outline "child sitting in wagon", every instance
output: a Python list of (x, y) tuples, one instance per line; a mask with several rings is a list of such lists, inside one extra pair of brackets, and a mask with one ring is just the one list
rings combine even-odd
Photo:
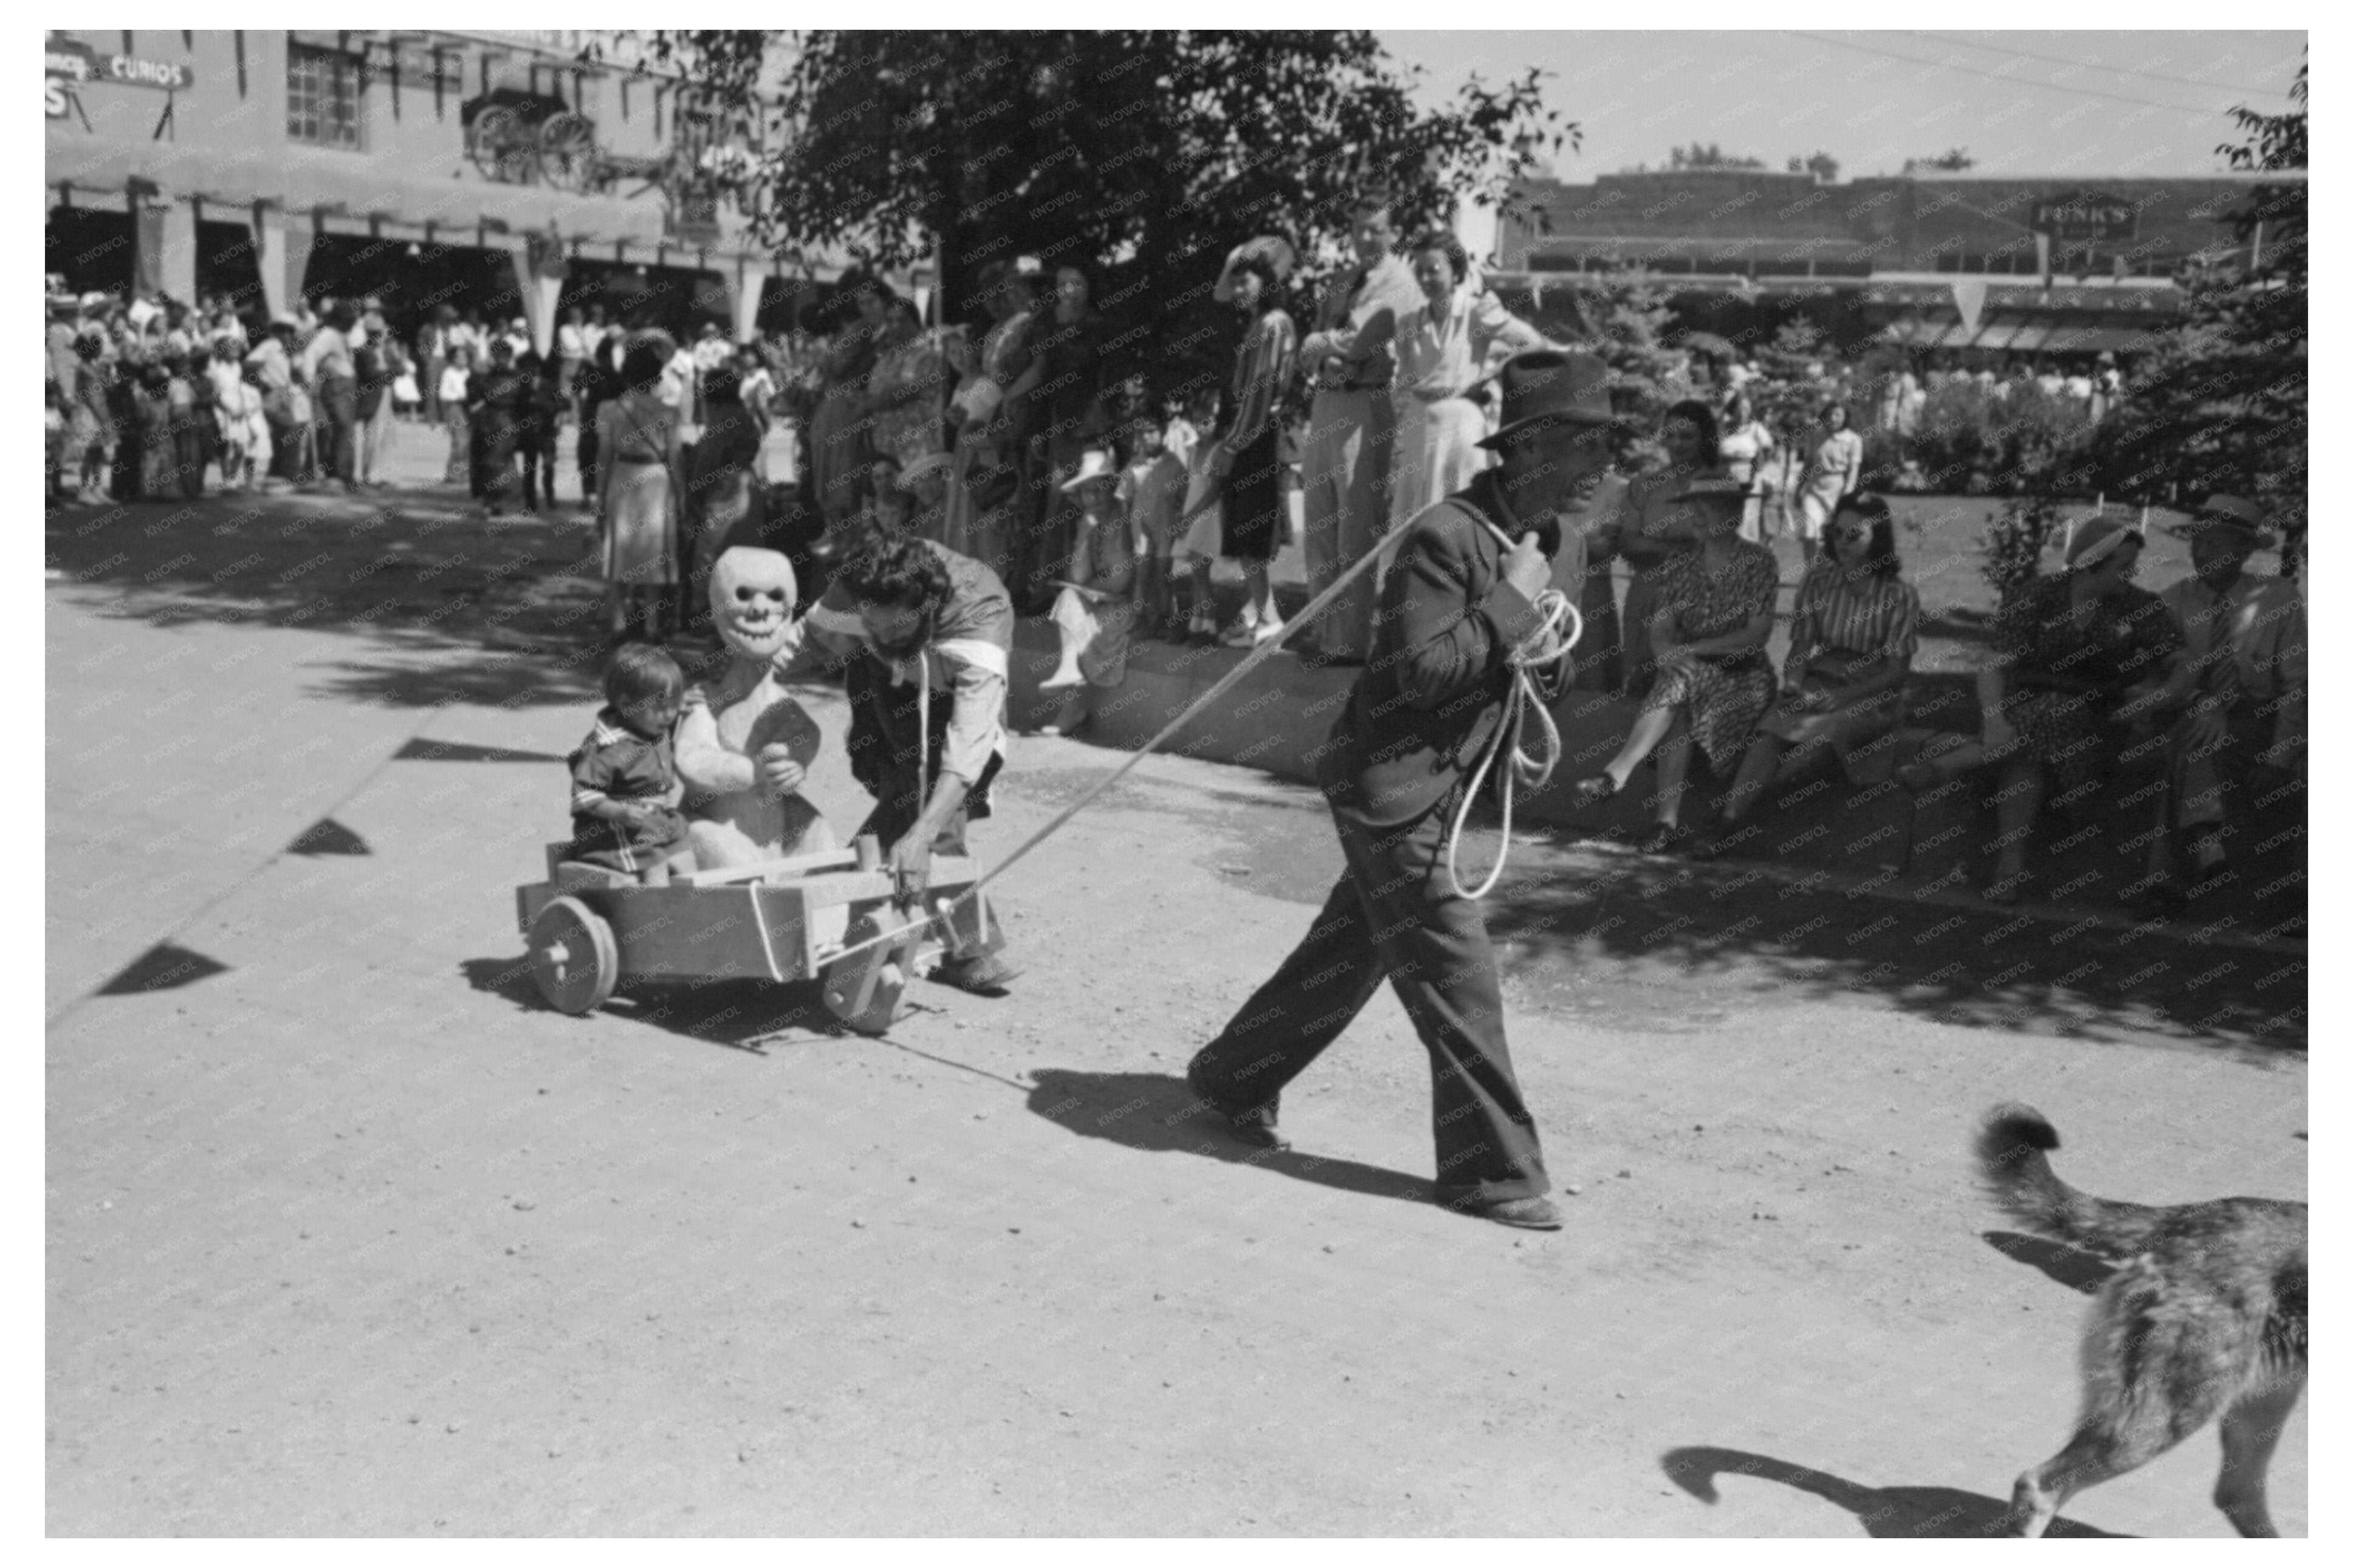
[(631, 876), (646, 885), (668, 885), (672, 871), (692, 871), (697, 862), (687, 844), (687, 822), (675, 805), (681, 790), (673, 759), (671, 733), (683, 704), (685, 683), (680, 666), (663, 650), (648, 644), (626, 644), (615, 653), (605, 675), (606, 701), (589, 735), (571, 755), (573, 836), (563, 863)]

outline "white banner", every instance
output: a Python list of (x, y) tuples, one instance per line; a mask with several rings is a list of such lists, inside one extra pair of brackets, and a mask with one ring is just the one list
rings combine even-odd
[(1988, 285), (1983, 279), (1957, 279), (1950, 286), (1954, 302), (1959, 313), (1964, 331), (1973, 335), (1978, 329), (1988, 290)]

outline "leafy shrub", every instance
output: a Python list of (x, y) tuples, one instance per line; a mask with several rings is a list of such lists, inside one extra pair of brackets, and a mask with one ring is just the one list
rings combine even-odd
[(2043, 495), (2026, 495), (2011, 500), (1988, 528), (1982, 542), (1981, 575), (1996, 592), (1998, 604), (2005, 605), (2039, 574), (2042, 552), (2064, 519), (2057, 500)]

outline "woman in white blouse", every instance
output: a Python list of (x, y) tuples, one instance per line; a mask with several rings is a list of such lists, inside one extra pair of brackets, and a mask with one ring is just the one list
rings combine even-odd
[(1393, 398), (1397, 406), (1397, 435), (1391, 474), (1389, 526), (1392, 530), (1464, 486), (1488, 464), (1488, 454), (1477, 445), (1487, 434), (1482, 408), (1466, 395), (1482, 376), (1490, 347), (1500, 341), (1513, 353), (1546, 346), (1542, 332), (1507, 312), (1491, 291), (1469, 286), (1470, 261), (1461, 243), (1449, 232), (1434, 229), (1414, 239), (1408, 253), (1413, 273), (1428, 302), (1396, 323)]
[(1745, 390), (1735, 389), (1725, 401), (1719, 453), (1725, 471), (1747, 492), (1739, 531), (1740, 538), (1751, 543), (1771, 543), (1772, 534), (1763, 506), (1767, 458), (1777, 444), (1768, 426), (1755, 416), (1752, 401)]

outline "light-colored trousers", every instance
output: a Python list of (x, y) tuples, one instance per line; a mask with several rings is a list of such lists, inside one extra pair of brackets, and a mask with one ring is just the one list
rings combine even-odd
[[(1305, 510), (1304, 552), (1310, 595), (1320, 595), (1340, 574), (1372, 550), (1388, 530), (1390, 477), (1397, 420), (1389, 392), (1385, 388), (1366, 391), (1320, 391), (1314, 398), (1302, 463)], [(1369, 658), (1378, 595), (1374, 573), (1357, 577), (1309, 630), (1318, 648), (1328, 657), (1362, 660)]]
[(1466, 397), (1426, 401), (1410, 395), (1397, 399), (1398, 430), (1390, 492), (1389, 526), (1393, 531), (1435, 503), (1465, 488), (1490, 462), (1489, 454), (1476, 444), (1487, 436), (1484, 410)]

